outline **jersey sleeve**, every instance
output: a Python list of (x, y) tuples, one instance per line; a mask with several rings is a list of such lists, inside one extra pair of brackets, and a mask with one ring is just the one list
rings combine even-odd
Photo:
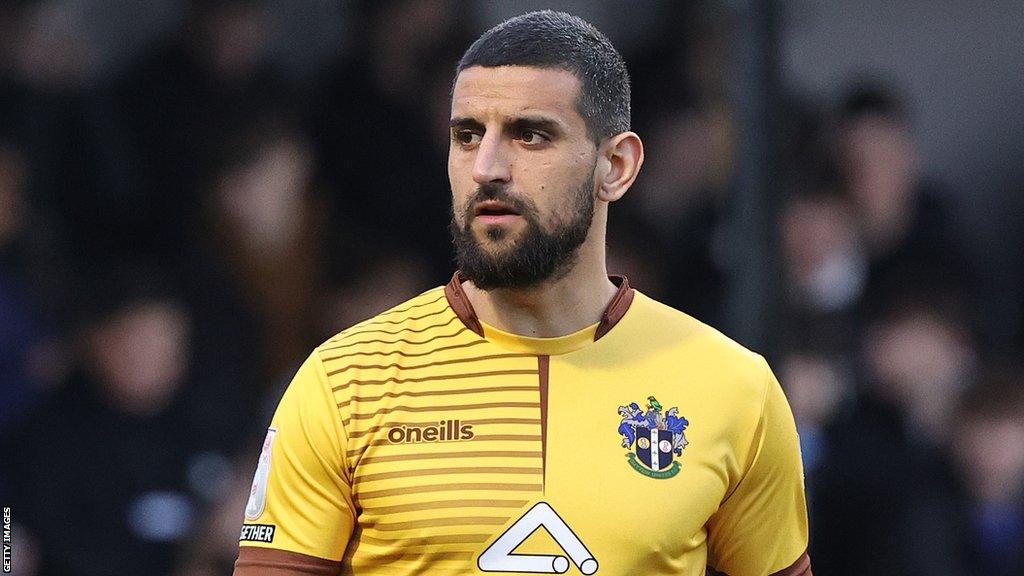
[(235, 574), (336, 573), (355, 523), (350, 474), (345, 457), (347, 438), (336, 403), (321, 362), (315, 351), (299, 369), (284, 394), (272, 420), (257, 467), (241, 532), (240, 551)]
[(797, 433), (792, 413), (779, 383), (766, 365), (766, 388), (760, 417), (752, 443), (753, 458), (745, 473), (708, 523), (709, 547), (709, 563), (717, 572), (731, 576), (763, 576), (767, 575), (810, 576), (810, 561), (807, 556), (808, 526), (803, 473)]

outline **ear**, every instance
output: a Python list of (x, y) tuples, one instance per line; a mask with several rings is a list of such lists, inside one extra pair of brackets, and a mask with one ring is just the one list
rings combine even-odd
[(621, 198), (633, 184), (641, 168), (644, 157), (643, 145), (637, 133), (627, 131), (606, 139), (600, 146), (598, 166), (595, 178), (598, 184), (597, 196), (600, 201), (613, 202)]

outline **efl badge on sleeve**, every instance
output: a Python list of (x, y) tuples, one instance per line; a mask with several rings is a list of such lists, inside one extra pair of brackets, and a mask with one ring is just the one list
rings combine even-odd
[(266, 495), (269, 479), (273, 439), (277, 432), (277, 428), (269, 428), (265, 439), (251, 488), (250, 495), (245, 511), (245, 520), (257, 520), (262, 514), (266, 504)]
[(660, 479), (673, 477), (678, 473), (681, 467), (679, 462), (674, 460), (674, 456), (682, 456), (682, 450), (689, 444), (683, 432), (690, 423), (685, 417), (679, 416), (677, 407), (673, 407), (663, 413), (661, 405), (654, 396), (648, 396), (645, 412), (636, 402), (618, 408), (618, 413), (622, 418), (618, 430), (622, 438), (622, 447), (636, 449), (626, 455), (630, 464), (634, 469), (648, 477)]

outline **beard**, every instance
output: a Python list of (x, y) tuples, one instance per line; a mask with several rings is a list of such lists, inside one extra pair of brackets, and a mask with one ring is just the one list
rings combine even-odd
[[(453, 216), (450, 226), (458, 266), (462, 277), (471, 281), (481, 290), (531, 288), (549, 280), (557, 280), (569, 272), (576, 260), (579, 248), (585, 240), (590, 229), (595, 211), (595, 200), (593, 194), (593, 170), (590, 175), (573, 193), (573, 204), (569, 220), (550, 232), (544, 230), (540, 223), (539, 213), (534, 203), (528, 199), (510, 196), (503, 185), (489, 183), (481, 185), (465, 206), (464, 225), (460, 227)], [(518, 238), (513, 240), (506, 246), (487, 251), (474, 235), (471, 226), (474, 217), (473, 206), (483, 200), (498, 200), (509, 204), (525, 220), (526, 226)], [(509, 231), (499, 226), (487, 227), (486, 235), (495, 242), (502, 240)]]

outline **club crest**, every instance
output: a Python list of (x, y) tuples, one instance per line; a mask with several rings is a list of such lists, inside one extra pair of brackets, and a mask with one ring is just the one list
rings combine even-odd
[(677, 406), (663, 412), (662, 406), (654, 396), (648, 396), (645, 411), (635, 402), (617, 408), (622, 419), (617, 430), (622, 437), (621, 447), (629, 449), (636, 448), (627, 454), (628, 462), (635, 470), (648, 477), (661, 479), (673, 477), (679, 472), (682, 465), (672, 457), (682, 455), (682, 450), (689, 444), (684, 433), (689, 424), (687, 419), (679, 415)]

